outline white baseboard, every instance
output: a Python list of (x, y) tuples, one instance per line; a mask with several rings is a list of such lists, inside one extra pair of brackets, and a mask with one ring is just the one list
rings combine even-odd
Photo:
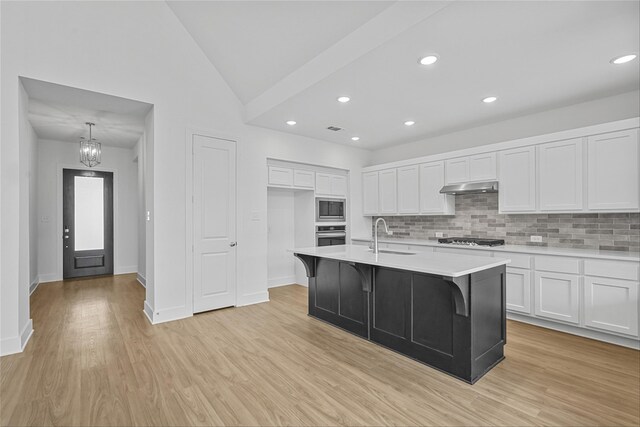
[(39, 286), (40, 282), (39, 276), (36, 276), (36, 277), (32, 283), (30, 284), (29, 291), (29, 295), (33, 294), (33, 293), (37, 288)]
[(640, 340), (636, 339), (623, 337), (579, 327), (577, 327), (556, 322), (548, 321), (541, 319), (511, 312), (507, 312), (507, 318), (509, 319), (566, 333), (605, 342), (630, 348), (640, 350)]
[(144, 276), (139, 273), (137, 273), (137, 280), (145, 289), (146, 287), (146, 278)]
[(269, 296), (268, 291), (259, 292), (240, 296), (237, 299), (237, 307), (251, 305), (270, 301), (269, 300)]
[(145, 300), (144, 304), (144, 308), (143, 311), (146, 316), (151, 324), (154, 324), (153, 319), (153, 310), (146, 300)]
[(294, 276), (289, 276), (285, 277), (268, 279), (268, 288), (270, 288), (289, 285), (294, 284), (296, 284), (296, 277)]
[(29, 319), (23, 328), (19, 336), (17, 336), (0, 340), (0, 356), (4, 356), (12, 354), (21, 353), (25, 348), (33, 333), (33, 326), (32, 319)]
[(39, 283), (44, 283), (60, 281), (62, 280), (62, 277), (60, 276), (56, 273), (49, 273), (47, 274), (39, 274)]
[(186, 318), (193, 316), (193, 313), (186, 313), (186, 306), (178, 306), (154, 311), (145, 300), (144, 311), (151, 323), (154, 325), (158, 324)]
[(114, 274), (124, 274), (137, 273), (138, 269), (137, 265), (133, 266), (119, 266), (114, 268)]

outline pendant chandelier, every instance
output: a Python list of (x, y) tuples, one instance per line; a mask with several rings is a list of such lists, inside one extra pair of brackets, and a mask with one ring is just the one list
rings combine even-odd
[(84, 123), (89, 126), (89, 138), (81, 137), (80, 144), (80, 162), (88, 167), (92, 167), (97, 165), (101, 163), (101, 144), (96, 139), (92, 137), (92, 127), (95, 126), (95, 123), (88, 122)]

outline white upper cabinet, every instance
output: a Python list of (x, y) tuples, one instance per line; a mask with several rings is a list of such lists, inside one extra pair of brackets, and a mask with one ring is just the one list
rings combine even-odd
[(496, 180), (496, 154), (493, 152), (452, 159), (446, 161), (446, 180), (447, 184), (492, 180)]
[(315, 188), (315, 173), (312, 171), (295, 169), (293, 173), (293, 184), (295, 187), (312, 189)]
[(338, 175), (321, 173), (316, 173), (316, 194), (323, 196), (346, 197), (347, 193), (347, 185), (346, 176), (342, 175)]
[(268, 181), (269, 185), (282, 186), (293, 186), (293, 170), (289, 168), (285, 168), (272, 166), (268, 166)]
[(446, 161), (446, 180), (447, 184), (466, 182), (469, 180), (469, 161), (468, 157), (463, 157), (461, 158), (451, 159)]
[(594, 136), (588, 138), (588, 164), (587, 168), (588, 182), (588, 209), (601, 211), (608, 210), (635, 210), (640, 208), (639, 168), (638, 129), (621, 131)]
[(496, 152), (491, 152), (472, 156), (469, 157), (469, 181), (489, 181), (497, 179), (496, 160)]
[(583, 207), (583, 159), (582, 148), (583, 142), (582, 138), (568, 140), (542, 144), (538, 146), (538, 173), (539, 207), (540, 211), (581, 211)]
[(530, 212), (536, 210), (536, 194), (535, 147), (523, 147), (510, 150), (501, 151), (499, 154), (499, 206), (500, 212)]
[(411, 166), (402, 167), (397, 169), (397, 198), (398, 208), (397, 210), (399, 214), (418, 214), (420, 209), (419, 180), (419, 165), (413, 165)]
[(440, 189), (444, 186), (445, 178), (445, 165), (443, 161), (433, 162), (420, 165), (419, 197), (420, 201), (420, 214), (455, 214), (455, 196), (451, 195), (445, 195), (440, 193)]
[(379, 188), (378, 181), (378, 171), (368, 172), (362, 174), (363, 202), (363, 215), (377, 215), (378, 213)]
[(397, 169), (387, 169), (379, 172), (379, 214), (397, 214)]

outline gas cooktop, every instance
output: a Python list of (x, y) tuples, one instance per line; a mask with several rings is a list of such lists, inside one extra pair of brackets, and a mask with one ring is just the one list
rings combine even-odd
[(438, 239), (438, 243), (458, 245), (475, 246), (495, 246), (504, 245), (504, 240), (502, 239), (473, 238), (473, 237), (453, 237), (449, 238), (444, 238)]

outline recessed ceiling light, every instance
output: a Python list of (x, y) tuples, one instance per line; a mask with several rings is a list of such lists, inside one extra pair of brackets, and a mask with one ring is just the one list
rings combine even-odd
[(438, 57), (434, 55), (430, 55), (428, 56), (422, 57), (419, 61), (420, 64), (423, 65), (431, 65), (438, 61)]
[(404, 125), (409, 126), (413, 126), (415, 123), (415, 121), (409, 120), (407, 121), (406, 122), (405, 120)]
[(490, 96), (485, 98), (482, 100), (484, 103), (492, 103), (496, 101), (497, 99), (498, 98), (494, 96)]
[(337, 98), (338, 102), (345, 103), (346, 103), (350, 101), (350, 97), (346, 96), (341, 96)]
[(352, 141), (356, 141), (360, 140), (360, 137), (356, 136), (355, 136), (351, 138)]
[(618, 65), (626, 63), (631, 61), (638, 57), (637, 56), (636, 54), (628, 54), (626, 55), (614, 58), (610, 61), (613, 64)]
[(290, 126), (296, 125), (297, 122), (293, 120), (290, 120), (285, 123)]

